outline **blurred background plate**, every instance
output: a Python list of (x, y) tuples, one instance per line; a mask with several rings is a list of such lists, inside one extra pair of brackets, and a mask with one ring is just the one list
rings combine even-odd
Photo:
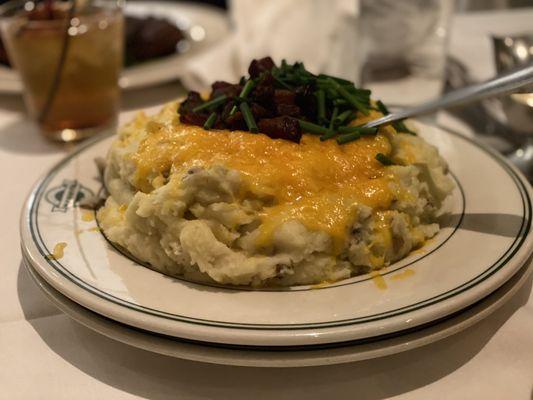
[[(222, 9), (207, 5), (183, 2), (176, 3), (161, 1), (129, 1), (126, 6), (125, 11), (126, 16), (163, 18), (172, 22), (187, 34), (189, 47), (182, 52), (144, 62), (124, 69), (120, 81), (121, 88), (126, 90), (146, 87), (174, 80), (180, 78), (180, 71), (184, 63), (190, 58), (206, 50), (212, 45), (226, 36), (229, 30), (226, 14)], [(22, 93), (22, 84), (16, 72), (7, 66), (0, 65), (0, 93)]]

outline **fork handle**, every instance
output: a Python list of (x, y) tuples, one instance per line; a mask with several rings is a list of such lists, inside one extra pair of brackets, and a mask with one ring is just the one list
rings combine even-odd
[(429, 114), (438, 110), (453, 107), (467, 103), (478, 101), (485, 98), (508, 93), (533, 83), (533, 64), (528, 66), (496, 77), (481, 83), (455, 90), (446, 94), (439, 98), (415, 107), (402, 110), (387, 115), (378, 119), (369, 122), (363, 127), (374, 127), (407, 118)]

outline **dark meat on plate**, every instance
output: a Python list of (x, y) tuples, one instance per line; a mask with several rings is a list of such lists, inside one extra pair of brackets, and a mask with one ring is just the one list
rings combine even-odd
[(302, 135), (298, 122), (293, 118), (283, 116), (267, 119), (261, 119), (258, 123), (259, 131), (274, 139), (283, 139), (299, 143)]
[(0, 63), (5, 65), (10, 66), (10, 64), (6, 50), (4, 44), (2, 40), (0, 40)]
[(146, 18), (140, 18), (128, 16), (126, 19), (126, 57), (129, 62), (142, 61), (163, 56), (172, 54), (176, 52), (178, 42), (184, 38), (183, 33), (173, 24), (166, 20), (152, 17)]

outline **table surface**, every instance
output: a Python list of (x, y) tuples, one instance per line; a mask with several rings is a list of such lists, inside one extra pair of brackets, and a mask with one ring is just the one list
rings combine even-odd
[[(532, 279), (506, 304), (491, 316), (467, 330), (434, 344), (388, 357), (343, 365), (292, 369), (268, 369), (218, 366), (176, 359), (140, 350), (104, 337), (70, 320), (47, 301), (22, 267), (19, 246), (18, 221), (21, 205), (36, 179), (70, 150), (50, 144), (41, 139), (24, 115), (21, 99), (17, 96), (0, 96), (0, 173), (4, 188), (0, 197), (0, 247), (2, 274), (0, 281), (0, 399), (109, 399), (166, 398), (195, 399), (217, 398), (336, 399), (379, 399), (383, 398), (406, 399), (533, 399), (533, 301), (531, 297)], [(533, 8), (521, 10), (465, 14), (454, 18), (450, 47), (451, 54), (466, 64), (475, 78), (489, 78), (493, 71), (488, 33), (512, 33), (531, 29)], [(123, 107), (125, 111), (156, 105), (179, 96), (184, 90), (177, 82), (162, 86), (126, 94)], [(445, 115), (440, 115), (441, 122), (464, 131), (464, 127)]]

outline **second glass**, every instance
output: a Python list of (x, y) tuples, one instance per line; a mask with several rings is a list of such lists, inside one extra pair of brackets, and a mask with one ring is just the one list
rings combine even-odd
[(363, 60), (362, 75), (362, 84), (373, 91), (373, 96), (382, 100), (392, 106), (404, 106), (415, 105), (439, 96), (443, 90), (447, 41), (450, 19), (453, 9), (453, 0), (361, 0), (361, 36), (362, 40), (361, 55)]

